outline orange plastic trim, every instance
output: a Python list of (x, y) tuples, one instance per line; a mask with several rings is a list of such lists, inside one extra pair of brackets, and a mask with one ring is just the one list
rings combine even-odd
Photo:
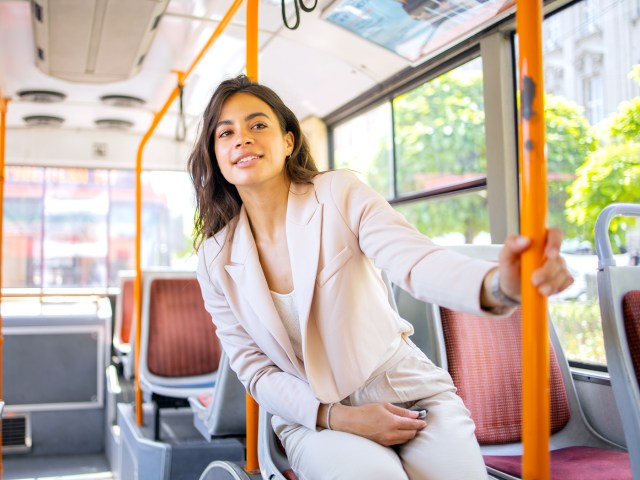
[(519, 148), (521, 199), (521, 234), (532, 239), (532, 246), (522, 257), (522, 292), (523, 314), (522, 336), (523, 404), (523, 480), (549, 480), (550, 474), (549, 436), (550, 432), (549, 348), (546, 298), (540, 295), (530, 281), (532, 272), (543, 263), (543, 254), (546, 237), (547, 195), (546, 178), (543, 71), (542, 46), (542, 0), (517, 0), (516, 25), (519, 42), (519, 79), (520, 101)]

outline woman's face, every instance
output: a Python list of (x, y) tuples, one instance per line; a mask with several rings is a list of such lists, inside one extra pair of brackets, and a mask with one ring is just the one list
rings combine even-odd
[(286, 157), (291, 154), (294, 144), (294, 138), (291, 132), (283, 133), (277, 117), (269, 105), (254, 95), (247, 93), (235, 93), (224, 102), (214, 133), (214, 149), (219, 167), (226, 180), (237, 187), (239, 192), (248, 188), (268, 185), (286, 180), (283, 171)]

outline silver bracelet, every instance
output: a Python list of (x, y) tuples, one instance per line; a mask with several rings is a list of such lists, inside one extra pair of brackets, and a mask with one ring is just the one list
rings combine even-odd
[(500, 274), (497, 270), (492, 279), (490, 292), (493, 297), (497, 300), (503, 305), (507, 307), (516, 307), (521, 305), (520, 301), (513, 298), (504, 293), (500, 286)]
[(326, 420), (327, 428), (328, 430), (332, 430), (331, 424), (330, 423), (330, 419), (331, 411), (335, 403), (330, 403), (327, 410)]

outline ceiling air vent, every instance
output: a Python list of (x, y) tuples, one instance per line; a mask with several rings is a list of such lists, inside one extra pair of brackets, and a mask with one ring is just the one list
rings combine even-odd
[(100, 119), (95, 120), (96, 127), (107, 129), (126, 130), (133, 127), (134, 123), (128, 120), (108, 118)]
[(28, 126), (59, 126), (64, 123), (64, 119), (60, 117), (45, 115), (32, 115), (23, 117), (23, 119)]
[(22, 90), (17, 92), (17, 96), (24, 101), (39, 103), (53, 103), (60, 102), (66, 99), (66, 95), (63, 93), (55, 91), (43, 90)]
[(142, 63), (140, 59), (145, 57), (158, 30), (157, 26), (170, 0), (138, 0), (134, 1), (112, 0), (32, 0), (32, 19), (36, 64), (46, 74), (67, 80), (98, 83), (126, 80), (140, 71)]
[(112, 95), (105, 95), (99, 98), (105, 104), (112, 106), (121, 107), (139, 107), (143, 106), (146, 102), (141, 98), (127, 95), (120, 95), (114, 94)]

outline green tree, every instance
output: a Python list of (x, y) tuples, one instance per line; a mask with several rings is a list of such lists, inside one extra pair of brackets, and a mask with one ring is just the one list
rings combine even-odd
[[(578, 169), (576, 181), (569, 187), (571, 195), (567, 203), (569, 219), (579, 225), (586, 227), (592, 239), (596, 219), (603, 208), (614, 202), (627, 202), (636, 203), (640, 201), (640, 143), (630, 141), (620, 144), (613, 144), (602, 147), (590, 155), (586, 162)], [(626, 243), (625, 233), (630, 222), (617, 219), (611, 223), (611, 235), (612, 245), (618, 249)]]
[[(486, 157), (482, 79), (481, 72), (457, 68), (396, 98), (394, 102), (395, 144), (398, 190), (402, 194), (449, 185), (484, 176), (486, 171)], [(431, 236), (438, 236), (453, 232), (463, 232), (466, 242), (471, 242), (479, 232), (488, 230), (488, 216), (477, 212), (486, 212), (486, 196), (477, 194), (455, 196), (443, 201), (430, 201), (403, 205), (400, 209), (417, 228)]]
[[(479, 72), (467, 70), (453, 70), (397, 98), (394, 103), (396, 146), (399, 188), (401, 193), (423, 190), (437, 181), (454, 183), (484, 176), (486, 171), (486, 159), (482, 76)], [(579, 236), (580, 228), (568, 222), (565, 213), (565, 204), (568, 198), (567, 187), (574, 180), (576, 169), (596, 147), (596, 140), (580, 106), (561, 97), (546, 95), (545, 109), (547, 137), (549, 224), (562, 227), (569, 236)], [(452, 232), (463, 232), (466, 242), (471, 242), (479, 232), (488, 230), (488, 215), (478, 213), (485, 212), (487, 207), (486, 195), (476, 194), (451, 197), (445, 201), (430, 201), (405, 205), (400, 209), (419, 229), (432, 236), (437, 236)]]
[[(611, 116), (604, 124), (605, 143), (599, 149), (592, 153), (578, 170), (576, 179), (569, 188), (570, 196), (567, 202), (568, 219), (588, 233), (587, 238), (592, 241), (596, 218), (604, 207), (615, 202), (640, 202), (640, 97), (636, 97), (631, 100), (621, 102), (616, 113)], [(612, 245), (619, 251), (626, 243), (626, 229), (635, 223), (619, 218), (612, 221), (610, 231)], [(628, 76), (640, 85), (640, 65), (635, 65)]]
[(546, 151), (548, 179), (547, 185), (548, 195), (548, 225), (561, 227), (567, 238), (584, 237), (582, 229), (577, 225), (569, 221), (565, 209), (565, 205), (569, 197), (568, 187), (574, 181), (577, 169), (597, 146), (597, 142), (592, 128), (583, 114), (584, 109), (575, 103), (558, 96), (546, 93), (545, 100)]

